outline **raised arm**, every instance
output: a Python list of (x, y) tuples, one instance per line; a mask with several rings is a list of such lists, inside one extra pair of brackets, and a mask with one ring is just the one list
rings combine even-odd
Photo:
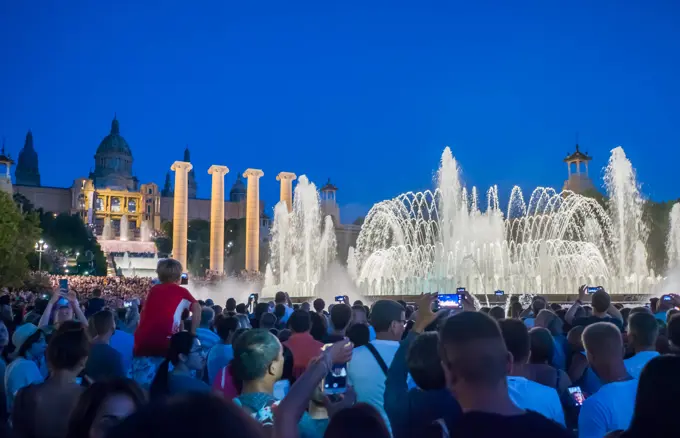
[(54, 305), (61, 296), (58, 291), (54, 291), (39, 321), (38, 326), (40, 328), (46, 327), (49, 325), (50, 319)]
[(196, 302), (192, 303), (190, 308), (191, 314), (191, 323), (190, 332), (195, 335), (197, 329), (200, 325), (201, 321), (201, 307), (200, 303), (196, 301)]
[(569, 325), (573, 324), (573, 320), (577, 311), (581, 308), (581, 305), (585, 296), (586, 287), (587, 286), (583, 285), (579, 287), (579, 292), (578, 299), (574, 303), (568, 310), (565, 315), (565, 320)]
[(82, 310), (80, 306), (75, 292), (68, 292), (67, 298), (73, 310), (77, 320), (87, 329), (88, 327), (88, 321)]

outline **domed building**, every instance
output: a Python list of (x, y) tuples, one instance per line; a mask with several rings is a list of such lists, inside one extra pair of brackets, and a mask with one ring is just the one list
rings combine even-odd
[(246, 200), (246, 186), (242, 179), (241, 172), (237, 172), (237, 178), (232, 187), (230, 191), (230, 202), (241, 202)]
[(111, 125), (111, 131), (100, 143), (95, 155), (95, 170), (90, 174), (90, 178), (94, 181), (95, 188), (106, 188), (133, 191), (137, 190), (138, 182), (137, 178), (133, 176), (132, 171), (133, 158), (130, 147), (125, 139), (121, 136), (119, 123), (115, 115)]

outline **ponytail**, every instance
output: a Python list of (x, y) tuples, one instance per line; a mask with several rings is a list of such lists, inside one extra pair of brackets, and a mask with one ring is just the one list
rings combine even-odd
[(166, 358), (161, 364), (152, 383), (150, 387), (150, 399), (158, 399), (163, 397), (167, 395), (169, 391), (168, 385), (169, 371), (170, 359)]
[(180, 353), (189, 356), (195, 336), (185, 330), (174, 334), (171, 338), (165, 361), (163, 360), (150, 387), (150, 395), (151, 399), (156, 399), (161, 398), (169, 394), (169, 368), (170, 364), (177, 365)]

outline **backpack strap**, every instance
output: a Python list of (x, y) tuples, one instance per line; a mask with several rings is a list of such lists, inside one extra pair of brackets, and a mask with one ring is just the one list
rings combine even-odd
[(366, 346), (368, 350), (374, 357), (384, 374), (387, 375), (388, 369), (388, 367), (383, 359), (375, 347), (375, 346), (370, 343), (369, 343), (364, 346)]

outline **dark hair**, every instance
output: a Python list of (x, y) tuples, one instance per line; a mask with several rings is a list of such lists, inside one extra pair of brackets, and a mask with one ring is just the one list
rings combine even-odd
[(528, 359), (531, 347), (529, 332), (525, 324), (521, 320), (515, 319), (505, 319), (498, 322), (508, 351), (513, 354), (513, 362), (518, 363), (525, 363)]
[(318, 312), (320, 312), (324, 310), (325, 306), (325, 302), (323, 299), (319, 298), (318, 298), (314, 300), (313, 304), (313, 308)]
[(287, 303), (287, 298), (285, 293), (281, 291), (280, 291), (276, 293), (275, 296), (274, 302), (277, 303)]
[(287, 341), (290, 337), (292, 333), (290, 329), (283, 329), (279, 331), (277, 336), (280, 342), (283, 343)]
[(354, 438), (389, 438), (390, 434), (380, 413), (371, 405), (364, 403), (357, 403), (356, 405), (342, 410), (332, 416), (330, 421), (324, 434), (324, 438), (345, 438), (350, 436)]
[(218, 335), (223, 342), (227, 342), (229, 336), (239, 328), (239, 322), (237, 318), (232, 316), (228, 316), (230, 317), (221, 318), (217, 321), (216, 326), (216, 331)]
[(666, 355), (654, 358), (645, 365), (639, 379), (634, 411), (629, 429), (620, 436), (625, 437), (632, 437), (647, 436), (651, 437), (672, 435), (671, 431), (677, 429), (677, 421), (675, 417), (679, 408), (680, 392), (680, 382), (677, 378), (677, 371), (680, 367), (680, 356)]
[(659, 333), (659, 327), (656, 318), (650, 313), (635, 313), (628, 318), (629, 334), (633, 338), (635, 343), (640, 346), (654, 347)]
[(325, 337), (326, 333), (326, 325), (324, 321), (320, 315), (314, 312), (310, 313), (311, 327), (310, 334), (315, 340), (320, 341)]
[(604, 289), (600, 289), (592, 295), (591, 303), (594, 310), (600, 313), (606, 312), (609, 307), (611, 303), (611, 299), (608, 293)]
[(61, 330), (56, 331), (52, 336), (47, 347), (46, 354), (46, 359), (51, 370), (73, 370), (79, 365), (84, 365), (84, 360), (88, 357), (90, 349), (90, 339), (85, 329), (80, 325), (77, 329)]
[(280, 320), (285, 317), (287, 311), (287, 307), (285, 304), (279, 303), (274, 308), (274, 315)]
[(116, 315), (115, 315), (118, 320), (123, 321), (125, 320), (127, 316), (128, 310), (127, 308), (118, 308), (120, 309), (116, 309)]
[(426, 332), (419, 335), (414, 339), (407, 352), (407, 362), (409, 371), (415, 383), (423, 390), (428, 390), (443, 389), (445, 386), (445, 378), (438, 349), (439, 336), (437, 332)]
[(33, 344), (39, 341), (44, 334), (39, 328), (37, 331), (26, 339), (18, 350), (17, 355), (20, 357), (25, 357), (27, 352), (31, 348)]
[(549, 330), (544, 328), (534, 327), (529, 331), (529, 335), (531, 346), (530, 363), (535, 364), (551, 364), (554, 353), (554, 340)]
[(229, 401), (212, 394), (203, 394), (193, 393), (182, 396), (171, 398), (163, 402), (146, 405), (129, 417), (116, 427), (108, 434), (108, 438), (146, 438), (150, 437), (183, 438), (188, 436), (203, 437), (217, 437), (228, 436), (232, 438), (261, 438), (265, 435), (262, 427), (242, 408)]
[(92, 322), (92, 326), (94, 330), (94, 334), (98, 336), (105, 335), (112, 331), (114, 327), (115, 323), (114, 316), (112, 312), (108, 310), (100, 310), (91, 316)]
[(547, 302), (545, 298), (541, 296), (538, 295), (533, 297), (531, 305), (532, 310), (534, 317), (542, 310), (546, 308), (547, 304)]
[(349, 339), (354, 345), (355, 348), (368, 344), (370, 340), (370, 331), (368, 326), (364, 324), (354, 324), (347, 330), (346, 334)]
[(290, 316), (288, 320), (288, 324), (293, 333), (301, 333), (308, 332), (311, 328), (311, 320), (309, 312), (302, 310), (295, 310)]
[(226, 302), (226, 303), (225, 307), (227, 311), (235, 311), (237, 304), (236, 300), (233, 298), (228, 298)]
[(342, 330), (346, 329), (352, 317), (352, 311), (351, 307), (343, 303), (338, 304), (334, 305), (330, 312), (330, 319), (335, 330)]
[(69, 420), (67, 438), (89, 438), (91, 429), (95, 418), (98, 412), (107, 398), (116, 395), (123, 395), (129, 397), (138, 409), (142, 407), (146, 400), (144, 392), (133, 380), (127, 379), (116, 379), (112, 380), (95, 382), (83, 392), (72, 412)]
[(246, 304), (242, 303), (241, 303), (237, 305), (236, 305), (235, 309), (236, 313), (241, 314), (247, 314), (247, 308)]
[(491, 308), (489, 312), (489, 316), (497, 320), (500, 320), (505, 318), (505, 311), (503, 307), (497, 306), (495, 306)]
[(259, 322), (259, 328), (268, 329), (272, 329), (276, 326), (277, 320), (277, 316), (272, 313), (266, 312), (261, 315)]
[(281, 351), (281, 345), (277, 338), (267, 330), (261, 329), (252, 329), (240, 335), (233, 343), (234, 358), (232, 361), (232, 369), (235, 378), (243, 382), (254, 381), (264, 376), (272, 362), (277, 359)]
[(516, 301), (515, 301), (511, 303), (510, 308), (510, 313), (509, 317), (514, 318), (519, 318), (524, 309), (523, 308), (520, 302)]
[(92, 292), (93, 297), (101, 297), (102, 292), (101, 289), (97, 288), (94, 288)]
[(179, 354), (189, 355), (193, 346), (194, 340), (196, 336), (186, 331), (182, 331), (174, 334), (171, 338), (166, 358), (161, 364), (153, 381), (151, 384), (149, 392), (152, 399), (156, 399), (167, 395), (168, 391), (169, 365), (171, 363), (175, 365), (180, 362)]
[(676, 349), (680, 347), (680, 315), (677, 314), (672, 316), (668, 322), (667, 327), (667, 335), (669, 340), (673, 345)]
[(255, 306), (254, 315), (254, 319), (259, 322), (261, 318), (262, 315), (269, 312), (269, 304), (267, 303), (259, 303)]
[(479, 310), (479, 312), (487, 315), (490, 311), (490, 307), (484, 306), (482, 306)]
[(560, 304), (556, 303), (552, 303), (548, 306), (555, 312), (557, 312), (557, 311), (562, 309), (562, 306)]
[(405, 312), (404, 308), (397, 302), (389, 300), (379, 300), (374, 304), (370, 319), (372, 325), (377, 333), (383, 332), (387, 332), (394, 321), (398, 321), (402, 318), (401, 314)]

